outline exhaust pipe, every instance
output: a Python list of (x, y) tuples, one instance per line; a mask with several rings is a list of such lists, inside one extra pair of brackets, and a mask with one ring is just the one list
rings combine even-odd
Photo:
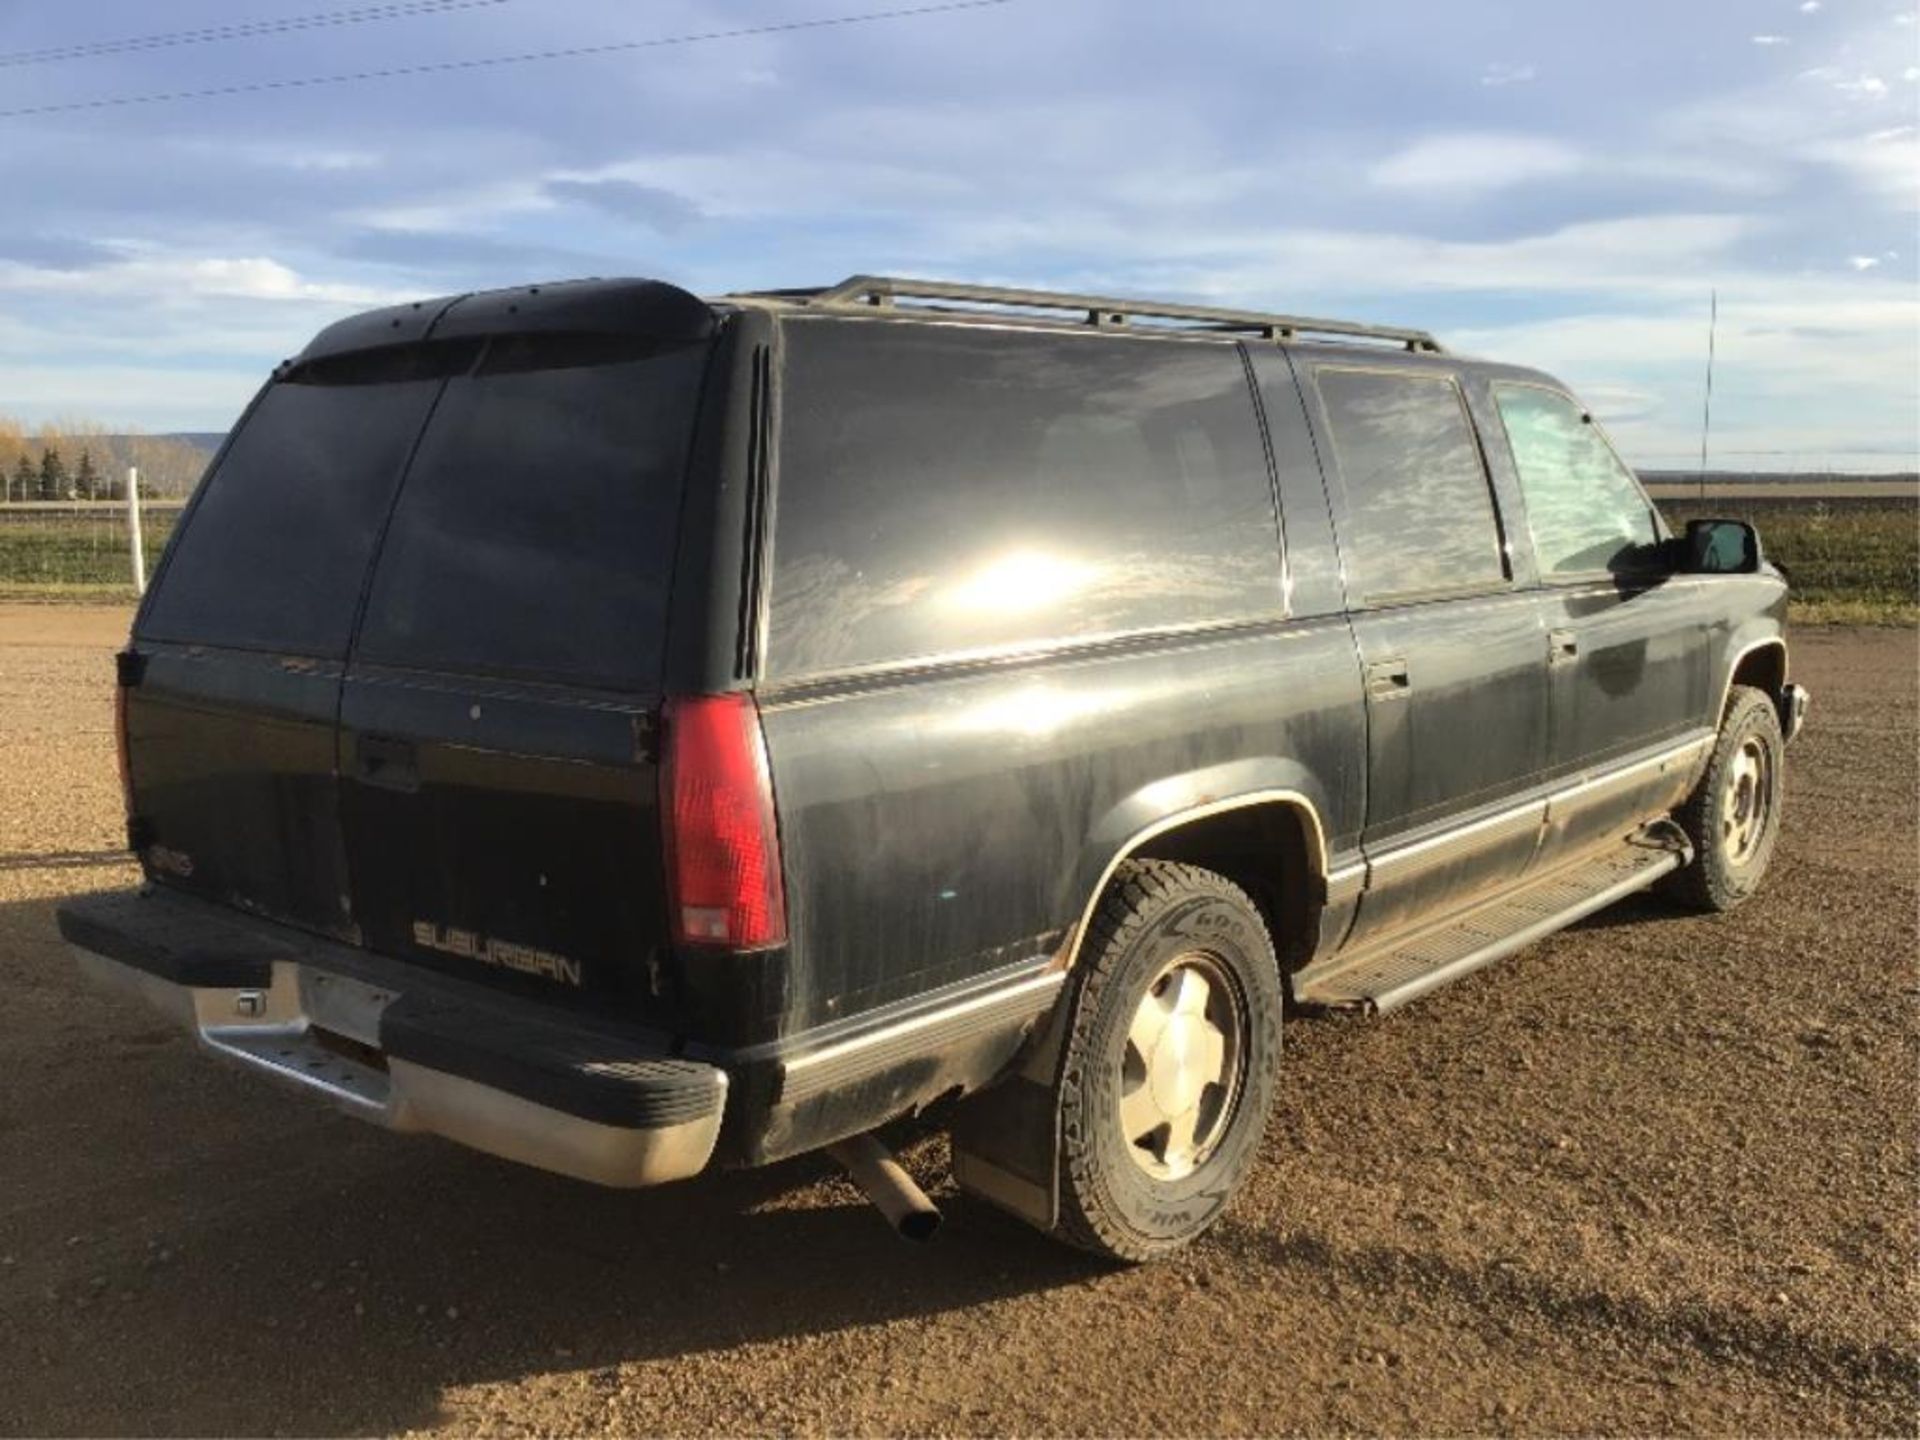
[(826, 1153), (839, 1163), (900, 1236), (921, 1243), (931, 1239), (941, 1224), (940, 1212), (892, 1154), (872, 1133), (866, 1133), (826, 1146)]

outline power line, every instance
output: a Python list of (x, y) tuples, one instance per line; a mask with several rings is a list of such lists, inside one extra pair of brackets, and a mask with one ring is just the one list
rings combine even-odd
[(238, 22), (196, 29), (81, 43), (0, 55), (0, 68), (104, 57), (126, 53), (247, 39), (495, 6), (510, 0), (397, 0), (389, 3), (275, 19)]
[(723, 30), (490, 57), (422, 63), (402, 67), (236, 84), (190, 90), (106, 97), (0, 110), (0, 119), (146, 105), (471, 70), (802, 31), (997, 7), (1014, 0), (946, 0), (940, 3)]

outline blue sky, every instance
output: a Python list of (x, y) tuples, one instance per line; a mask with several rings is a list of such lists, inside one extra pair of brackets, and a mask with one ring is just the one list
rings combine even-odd
[[(1721, 293), (1713, 452), (1727, 464), (1912, 467), (1920, 422), (1920, 31), (1912, 4), (1854, 0), (1289, 5), (1228, 0), (1015, 0), (989, 8), (554, 61), (173, 103), (0, 118), (0, 411), (36, 421), (75, 416), (155, 430), (225, 428), (268, 367), (332, 317), (393, 299), (576, 274), (650, 274), (702, 291), (815, 283), (869, 270), (1193, 298), (1427, 326), (1456, 348), (1546, 366), (1579, 388), (1636, 463), (1682, 465), (1698, 448), (1708, 289)], [(440, 12), (264, 37), (0, 67), (0, 110), (682, 35), (880, 9), (888, 0), (451, 0)], [(51, 47), (366, 7), (367, 1), (0, 3), (0, 51), (9, 58)]]

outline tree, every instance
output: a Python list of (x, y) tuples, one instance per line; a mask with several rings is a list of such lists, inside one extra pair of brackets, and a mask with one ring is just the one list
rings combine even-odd
[(70, 486), (70, 481), (66, 465), (56, 448), (48, 447), (42, 453), (38, 479), (40, 500), (51, 501), (67, 498)]
[(11, 489), (15, 500), (26, 501), (35, 497), (38, 482), (35, 468), (24, 450), (18, 454), (13, 472)]
[(89, 500), (100, 498), (100, 477), (93, 463), (89, 448), (82, 447), (74, 475), (74, 487), (81, 498)]

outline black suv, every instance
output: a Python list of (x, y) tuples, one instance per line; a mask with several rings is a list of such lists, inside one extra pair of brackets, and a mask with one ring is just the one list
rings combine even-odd
[(581, 281), (419, 302), (340, 321), (273, 374), (209, 470), (141, 608), (116, 677), (129, 829), (147, 884), (65, 905), (59, 923), (87, 969), (176, 1013), (206, 1048), (375, 1120), (608, 1185), (646, 1185), (830, 1146), (914, 1227), (924, 1203), (868, 1132), (946, 1100), (959, 1185), (1083, 1246), (1139, 1260), (1192, 1239), (1220, 1213), (1252, 1160), (1273, 1097), (1283, 1012), (1391, 1008), (1657, 880), (1688, 904), (1724, 910), (1754, 891), (1777, 839), (1784, 744), (1806, 707), (1786, 668), (1784, 583), (1744, 524), (1699, 521), (1677, 540), (1577, 400), (1542, 373), (1451, 356), (1423, 332), (1212, 308), (860, 276), (832, 288), (701, 298), (652, 280)]

